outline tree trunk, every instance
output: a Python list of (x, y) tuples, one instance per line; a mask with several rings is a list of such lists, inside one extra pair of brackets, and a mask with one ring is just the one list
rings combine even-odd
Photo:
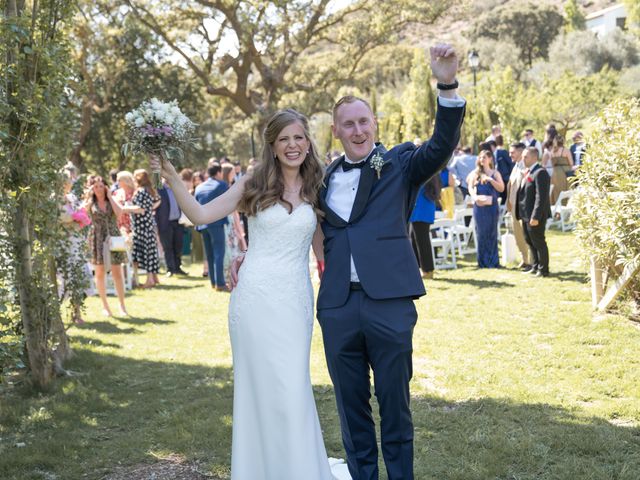
[(41, 389), (45, 389), (49, 384), (53, 376), (53, 372), (49, 356), (46, 326), (47, 322), (45, 318), (39, 318), (47, 310), (36, 305), (39, 299), (34, 290), (35, 280), (33, 276), (31, 227), (26, 205), (26, 199), (24, 193), (18, 201), (16, 216), (18, 239), (18, 277), (17, 281), (23, 326), (26, 339), (26, 345), (33, 384)]

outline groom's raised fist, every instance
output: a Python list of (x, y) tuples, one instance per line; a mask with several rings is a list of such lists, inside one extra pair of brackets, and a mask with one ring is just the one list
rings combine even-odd
[(458, 66), (458, 58), (455, 49), (451, 44), (443, 43), (439, 43), (430, 48), (431, 64), (432, 71), (437, 81), (446, 84), (451, 84), (455, 82)]

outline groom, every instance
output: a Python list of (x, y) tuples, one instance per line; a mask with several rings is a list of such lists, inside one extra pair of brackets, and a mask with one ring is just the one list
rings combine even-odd
[(333, 135), (342, 142), (345, 154), (328, 167), (323, 188), (320, 193), (320, 205), (326, 215), (321, 225), (324, 235), (325, 268), (319, 293), (317, 316), (322, 329), (328, 367), (334, 386), (349, 470), (353, 480), (378, 480), (378, 453), (376, 435), (370, 402), (370, 370), (373, 370), (375, 393), (380, 407), (382, 452), (389, 480), (413, 480), (413, 427), (411, 415), (409, 383), (412, 376), (412, 332), (418, 316), (412, 300), (426, 294), (407, 231), (407, 224), (419, 187), (446, 164), (459, 140), (465, 102), (456, 93), (457, 55), (451, 45), (441, 44), (431, 48), (431, 68), (440, 88), (434, 135), (418, 149), (413, 143), (401, 144), (388, 151), (381, 145), (375, 145), (376, 121), (370, 106), (365, 100), (352, 96), (342, 97), (333, 108)]

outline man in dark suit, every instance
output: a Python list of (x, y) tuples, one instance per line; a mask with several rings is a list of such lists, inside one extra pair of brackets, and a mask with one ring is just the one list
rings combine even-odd
[(412, 333), (418, 316), (412, 300), (426, 293), (408, 234), (408, 221), (420, 185), (445, 166), (459, 140), (466, 102), (456, 95), (457, 56), (451, 45), (439, 45), (431, 49), (431, 67), (440, 91), (434, 133), (430, 140), (417, 147), (409, 141), (388, 151), (381, 145), (375, 145), (376, 121), (370, 106), (365, 100), (352, 96), (342, 97), (333, 108), (333, 134), (342, 144), (345, 154), (328, 166), (319, 201), (325, 215), (323, 222), (325, 264), (317, 304), (317, 317), (322, 328), (327, 364), (334, 386), (349, 470), (353, 480), (377, 480), (379, 473), (377, 440), (370, 402), (370, 370), (374, 372), (375, 392), (380, 407), (382, 452), (389, 480), (413, 480), (413, 426), (411, 417), (409, 384), (412, 374)]
[[(494, 156), (495, 167), (500, 174), (505, 185), (508, 184), (513, 167), (513, 163), (510, 158), (508, 151), (504, 149), (504, 144), (502, 135), (498, 135), (495, 140), (491, 140), (487, 143), (490, 147), (490, 149)], [(499, 195), (502, 200), (502, 204), (505, 205), (507, 198), (507, 193), (506, 188)]]
[(525, 129), (523, 138), (521, 141), (527, 147), (534, 147), (538, 150), (539, 154), (539, 158), (541, 158), (543, 153), (542, 148), (542, 143), (536, 139), (535, 140), (533, 129)]
[(570, 146), (570, 150), (573, 160), (573, 171), (582, 164), (584, 154), (586, 153), (586, 148), (582, 132), (578, 131), (574, 133), (572, 138), (574, 143)]
[(181, 215), (181, 211), (172, 191), (167, 183), (163, 179), (163, 185), (158, 191), (161, 199), (161, 203), (155, 212), (155, 217), (159, 235), (164, 254), (165, 262), (167, 269), (167, 276), (178, 274), (187, 275), (181, 268), (181, 258), (183, 245), (184, 231), (184, 227), (178, 223)]
[(549, 254), (545, 236), (546, 221), (551, 215), (549, 194), (550, 186), (550, 178), (546, 170), (539, 164), (538, 151), (535, 147), (527, 147), (523, 158), (525, 169), (523, 173), (523, 179), (518, 190), (516, 206), (516, 218), (522, 222), (525, 240), (529, 246), (531, 254), (530, 256), (532, 265), (530, 269), (525, 271), (546, 278), (549, 274)]
[[(229, 223), (226, 217), (217, 221), (207, 225), (199, 225), (195, 228), (203, 234), (203, 239), (209, 270), (209, 277), (212, 287), (219, 291), (229, 291), (225, 280), (224, 269), (225, 239), (224, 226)], [(219, 163), (211, 163), (208, 169), (209, 179), (196, 187), (195, 192), (195, 198), (198, 203), (204, 205), (228, 190), (228, 186), (222, 179), (222, 169)]]

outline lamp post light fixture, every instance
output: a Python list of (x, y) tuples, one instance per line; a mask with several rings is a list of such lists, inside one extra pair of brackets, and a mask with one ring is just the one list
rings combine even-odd
[(469, 65), (472, 70), (473, 74), (473, 80), (474, 90), (476, 86), (476, 73), (480, 62), (480, 58), (477, 51), (473, 48), (470, 53), (468, 55), (468, 61)]

